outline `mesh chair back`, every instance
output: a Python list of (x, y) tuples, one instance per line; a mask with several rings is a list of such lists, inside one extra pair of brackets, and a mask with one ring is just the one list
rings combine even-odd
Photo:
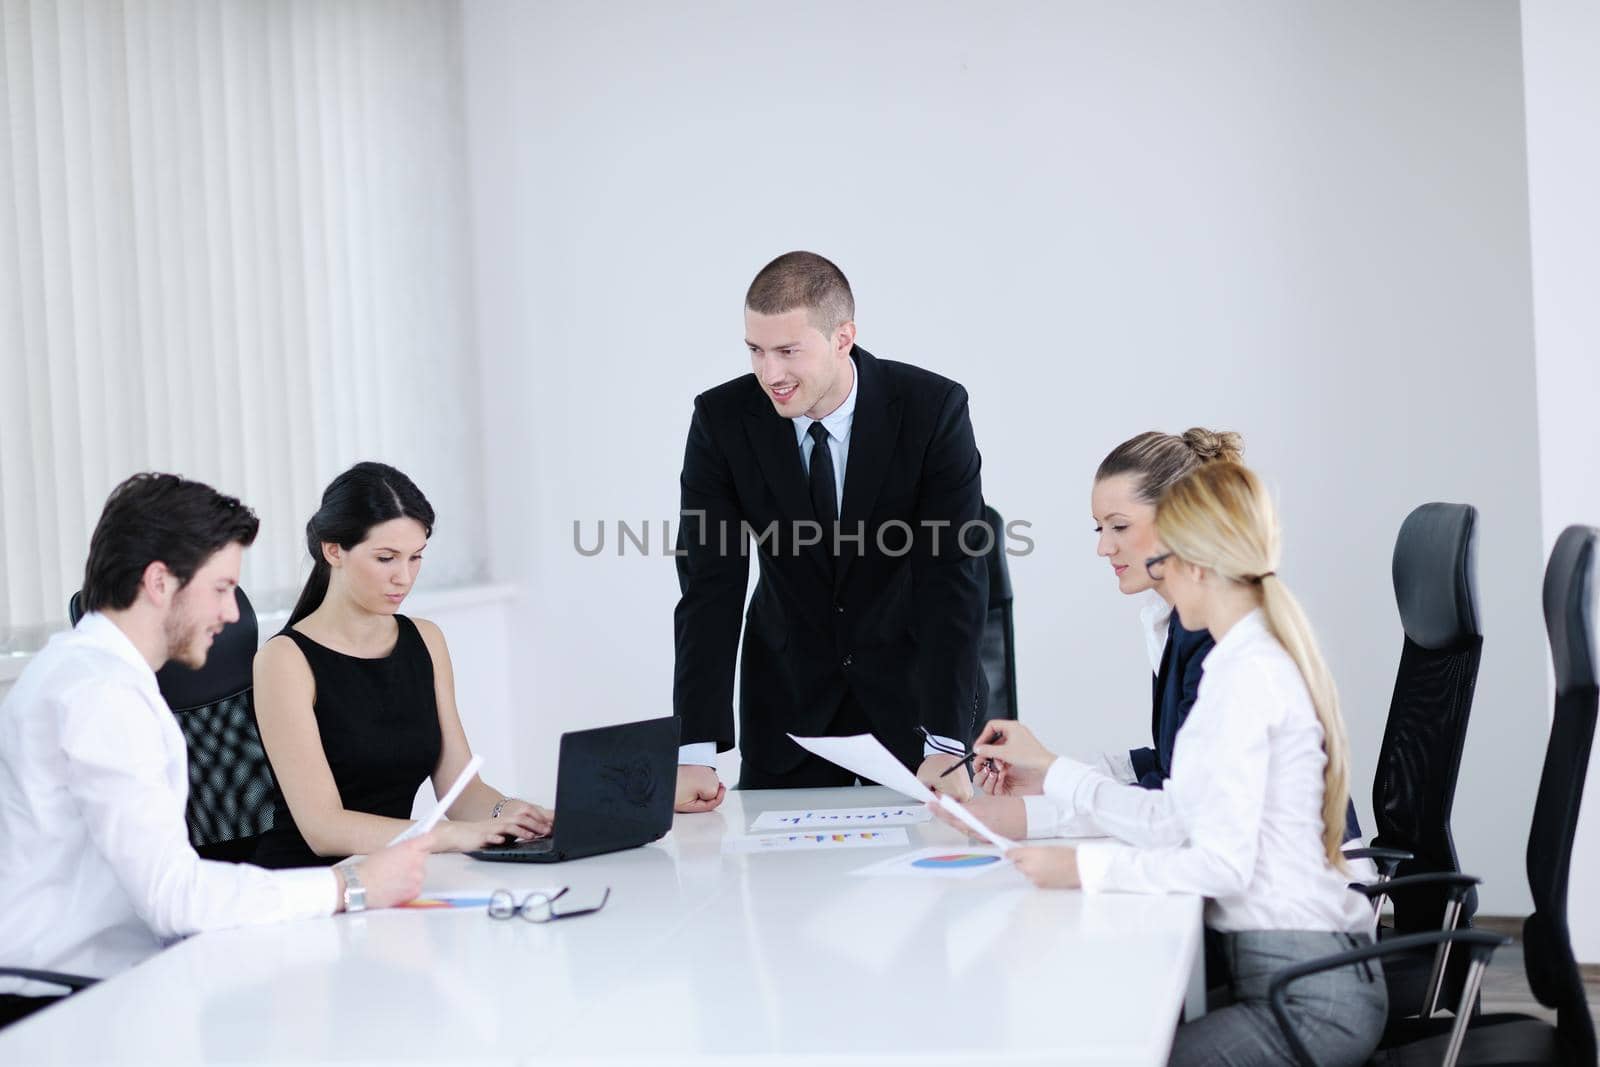
[[(187, 742), (190, 785), (186, 817), (191, 843), (206, 859), (245, 860), (253, 850), (255, 837), (273, 827), (274, 779), (256, 727), (253, 702), (252, 663), (258, 644), (258, 626), (253, 606), (242, 589), (235, 590), (240, 617), (216, 635), (204, 666), (197, 671), (171, 662), (155, 674), (159, 687)], [(81, 616), (81, 596), (75, 592), (69, 603), (69, 615), (74, 625)]]
[(1596, 617), (1600, 582), (1596, 575), (1600, 544), (1600, 529), (1574, 525), (1562, 532), (1552, 551), (1543, 586), (1543, 604), (1554, 669), (1556, 695), (1552, 725), (1532, 820), (1526, 863), (1535, 910), (1523, 926), (1525, 964), (1530, 987), (1541, 1003), (1557, 1011), (1558, 1038), (1573, 1063), (1596, 1063), (1596, 1036), (1568, 927), (1567, 893), (1571, 856), (1600, 700), (1597, 678)]
[[(1377, 832), (1373, 845), (1412, 852), (1416, 858), (1401, 865), (1398, 875), (1460, 870), (1449, 823), (1482, 649), (1476, 605), (1475, 570), (1475, 508), (1463, 504), (1429, 503), (1414, 510), (1401, 525), (1393, 558), (1393, 581), (1405, 637), (1373, 785), (1372, 798)], [(1439, 930), (1446, 905), (1444, 893), (1412, 892), (1394, 900), (1396, 932)], [(1462, 909), (1463, 926), (1475, 911), (1476, 897), (1471, 895)]]
[(996, 509), (985, 505), (984, 516), (992, 535), (991, 546), (985, 557), (989, 589), (988, 611), (980, 648), (980, 657), (989, 689), (987, 711), (989, 718), (1017, 719), (1016, 677), (1012, 589), (1005, 547), (1004, 522)]

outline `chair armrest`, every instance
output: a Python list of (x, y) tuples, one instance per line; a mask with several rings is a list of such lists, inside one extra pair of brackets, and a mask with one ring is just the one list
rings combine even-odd
[(1371, 899), (1384, 895), (1392, 896), (1401, 894), (1412, 889), (1443, 886), (1448, 887), (1446, 895), (1451, 900), (1463, 900), (1469, 890), (1481, 883), (1481, 879), (1475, 876), (1449, 872), (1431, 872), (1422, 874), (1410, 875), (1373, 884), (1351, 883), (1349, 888)]
[(1399, 864), (1414, 859), (1414, 854), (1404, 850), (1385, 848), (1363, 847), (1365, 848), (1347, 849), (1343, 852), (1346, 859), (1368, 859), (1373, 861), (1379, 871), (1380, 879), (1392, 879)]
[[(1287, 1016), (1286, 1000), (1287, 986), (1300, 978), (1357, 963), (1443, 944), (1462, 944), (1469, 952), (1473, 963), (1486, 964), (1496, 949), (1513, 941), (1509, 936), (1481, 930), (1468, 929), (1420, 933), (1386, 940), (1285, 968), (1275, 975), (1269, 987), (1269, 1003), (1274, 1016), (1301, 1067), (1319, 1067), (1295, 1033)], [(1477, 993), (1471, 983), (1464, 996), (1469, 999)], [(1458, 1011), (1458, 1023), (1465, 1024), (1466, 1013)]]
[[(1369, 885), (1352, 884), (1350, 888), (1368, 897), (1372, 903), (1375, 913), (1381, 911), (1383, 899), (1400, 896), (1411, 890), (1444, 888), (1445, 900), (1440, 930), (1449, 931), (1456, 929), (1468, 894), (1481, 880), (1474, 876), (1451, 872), (1428, 872)], [(1441, 942), (1438, 947), (1422, 1004), (1417, 1008), (1421, 1017), (1430, 1017), (1438, 1011), (1444, 985), (1450, 950), (1450, 942)]]
[(73, 992), (79, 991), (97, 983), (99, 979), (50, 971), (22, 968), (0, 967), (0, 976), (21, 978), (26, 980), (62, 986)]

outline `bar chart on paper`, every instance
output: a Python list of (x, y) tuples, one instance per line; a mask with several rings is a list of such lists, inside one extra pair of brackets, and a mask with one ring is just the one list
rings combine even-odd
[(722, 852), (746, 854), (754, 853), (906, 846), (910, 842), (904, 828), (892, 827), (882, 830), (850, 830), (758, 835), (725, 839)]
[(771, 811), (761, 813), (751, 825), (751, 831), (830, 829), (846, 827), (906, 826), (928, 822), (933, 817), (925, 806), (910, 806)]

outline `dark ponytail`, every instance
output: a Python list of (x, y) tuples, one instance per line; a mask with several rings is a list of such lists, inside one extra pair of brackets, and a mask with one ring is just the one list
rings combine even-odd
[(432, 537), (435, 514), (429, 502), (409, 477), (389, 465), (362, 461), (340, 475), (325, 489), (319, 509), (306, 524), (306, 542), (314, 566), (286, 624), (292, 626), (321, 605), (329, 587), (331, 568), (322, 551), (322, 544), (335, 543), (347, 551), (364, 541), (373, 527), (398, 518), (410, 518), (423, 525), (426, 536)]

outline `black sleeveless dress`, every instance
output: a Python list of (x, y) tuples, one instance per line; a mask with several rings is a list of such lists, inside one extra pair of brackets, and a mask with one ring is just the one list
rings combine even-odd
[[(389, 656), (374, 659), (349, 656), (329, 649), (290, 627), (281, 632), (298, 645), (310, 667), (315, 683), (314, 712), (327, 760), (344, 809), (409, 820), (415, 793), (437, 766), (442, 746), (431, 656), (413, 621), (397, 614), (398, 640)], [(315, 855), (295, 824), (280, 787), (275, 786), (274, 827), (259, 840), (253, 862), (271, 868), (330, 865), (345, 857)]]

